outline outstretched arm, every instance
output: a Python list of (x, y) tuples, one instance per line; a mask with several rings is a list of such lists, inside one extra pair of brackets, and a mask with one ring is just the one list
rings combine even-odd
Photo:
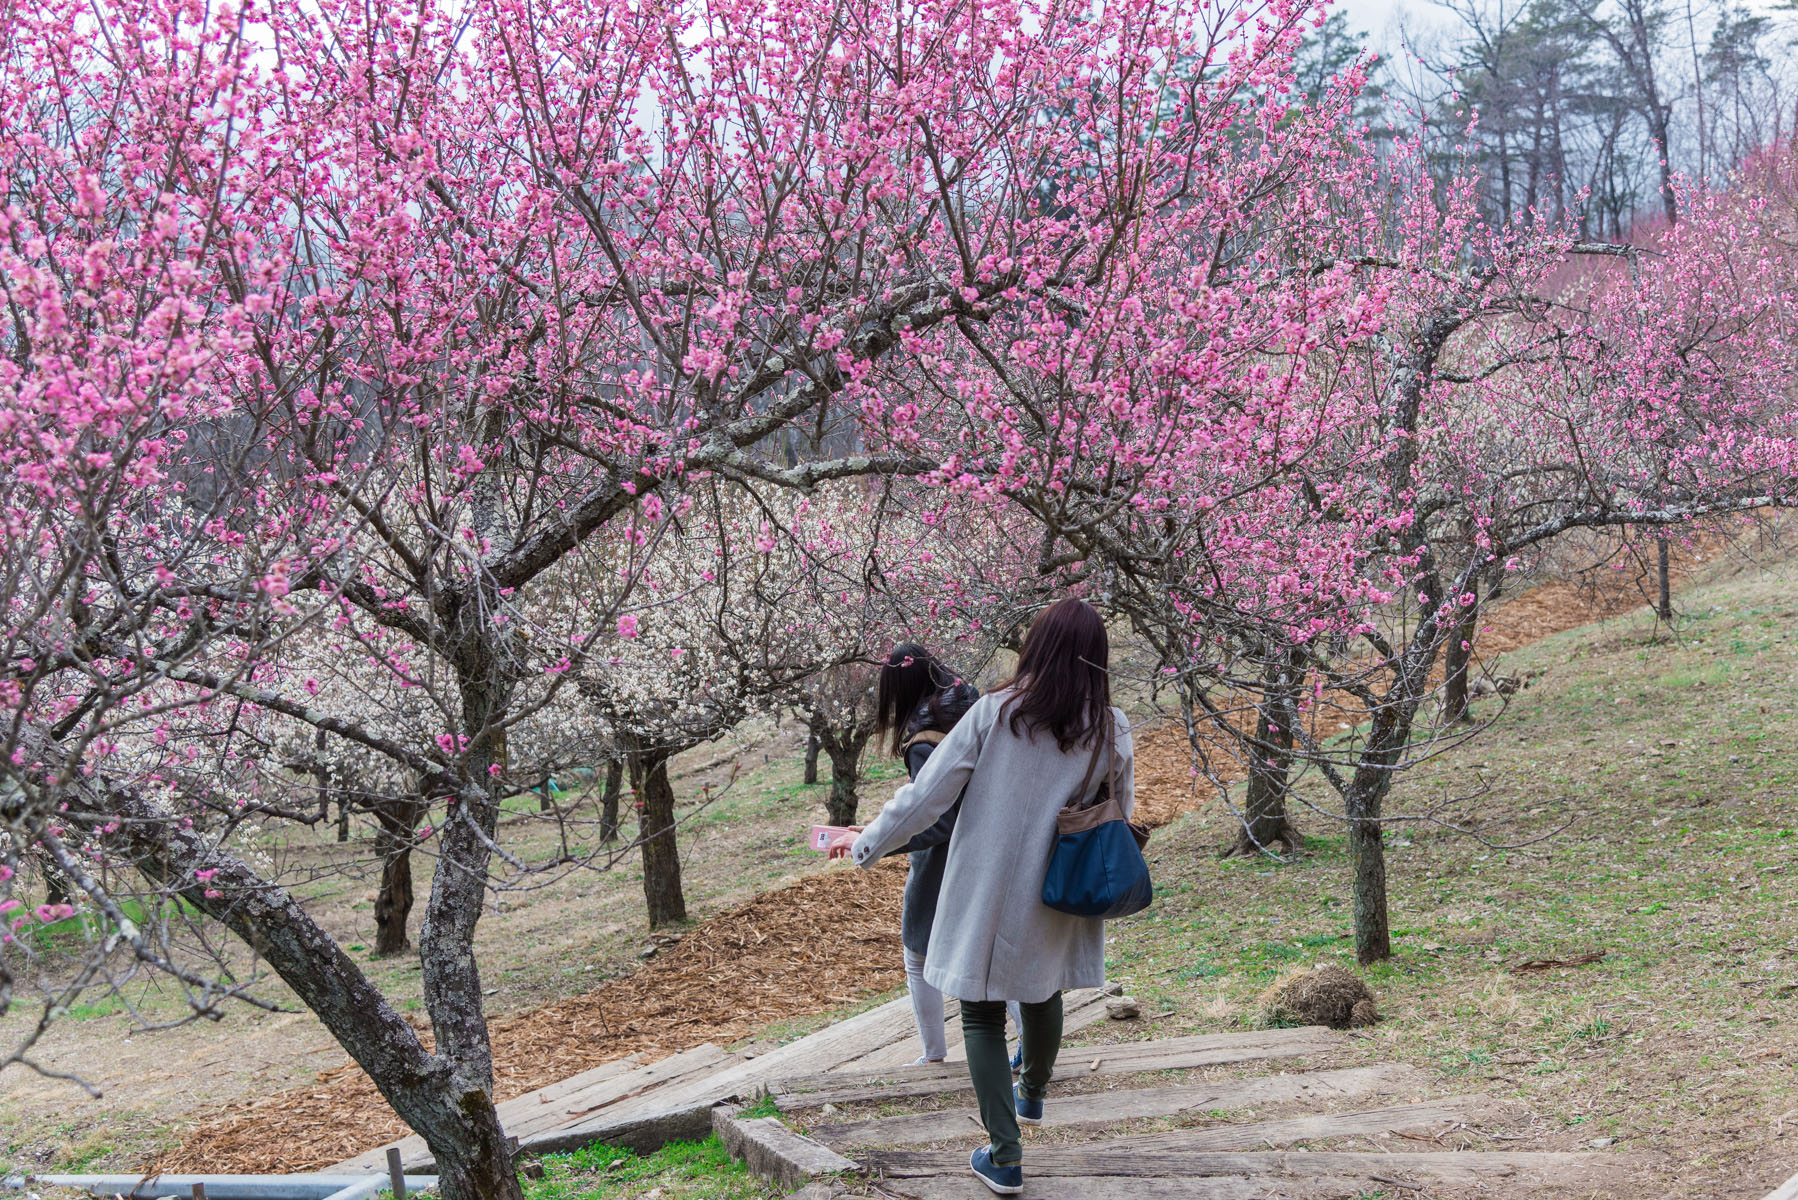
[(903, 847), (914, 836), (931, 828), (955, 803), (969, 779), (980, 752), (982, 737), (981, 722), (973, 711), (938, 745), (912, 783), (902, 786), (888, 805), (857, 839), (851, 853), (858, 866), (867, 867), (890, 851)]

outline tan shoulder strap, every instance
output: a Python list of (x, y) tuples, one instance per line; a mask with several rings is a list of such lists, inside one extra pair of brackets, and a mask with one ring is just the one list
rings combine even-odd
[[(1107, 709), (1101, 730), (1095, 735), (1092, 752), (1080, 785), (1073, 797), (1064, 804), (1064, 808), (1077, 810), (1085, 805), (1086, 792), (1097, 766), (1100, 754), (1107, 746), (1110, 740), (1111, 728), (1111, 721), (1109, 709)], [(1111, 777), (1115, 777), (1115, 762), (1111, 768)]]
[(910, 749), (915, 745), (921, 744), (938, 745), (946, 738), (947, 734), (936, 730), (922, 730), (904, 742), (901, 748), (901, 755), (908, 754)]

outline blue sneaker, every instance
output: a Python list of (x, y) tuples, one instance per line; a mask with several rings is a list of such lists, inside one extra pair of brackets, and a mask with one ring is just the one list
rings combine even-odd
[(991, 1161), (991, 1145), (973, 1151), (970, 1161), (971, 1171), (994, 1193), (1005, 1195), (1019, 1194), (1024, 1190), (1021, 1164), (998, 1166)]
[(1021, 1071), (1022, 1059), (1021, 1045), (1020, 1048), (1014, 1052), (1009, 1061), (1010, 1069), (1013, 1074), (1017, 1074)]
[(1031, 1100), (1024, 1097), (1019, 1087), (1014, 1086), (1014, 1102), (1017, 1118), (1021, 1125), (1040, 1126), (1043, 1119), (1043, 1100)]

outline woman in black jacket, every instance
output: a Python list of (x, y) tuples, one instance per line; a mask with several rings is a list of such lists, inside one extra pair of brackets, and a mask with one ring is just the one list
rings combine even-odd
[[(888, 742), (890, 753), (904, 760), (909, 774), (914, 780), (931, 753), (980, 696), (978, 690), (949, 671), (921, 645), (905, 642), (893, 648), (880, 672), (877, 689), (877, 738)], [(901, 926), (908, 988), (924, 1053), (918, 1063), (941, 1062), (946, 1056), (944, 996), (924, 979), (924, 967), (951, 837), (960, 809), (959, 799), (936, 823), (893, 852), (910, 852), (911, 864), (904, 895)], [(832, 843), (831, 857), (839, 856), (840, 848)]]

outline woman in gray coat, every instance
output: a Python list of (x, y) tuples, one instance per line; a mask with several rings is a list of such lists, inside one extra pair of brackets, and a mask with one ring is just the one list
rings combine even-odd
[[(932, 986), (959, 998), (970, 1074), (990, 1144), (974, 1153), (970, 1166), (989, 1188), (1004, 1195), (1022, 1191), (1020, 1123), (1037, 1124), (1061, 1043), (1063, 989), (1097, 987), (1104, 983), (1104, 922), (1051, 910), (1041, 902), (1042, 887), (1057, 836), (1057, 813), (1090, 778), (1089, 795), (1111, 774), (1125, 815), (1133, 810), (1133, 751), (1124, 714), (1109, 705), (1108, 640), (1102, 618), (1085, 602), (1064, 599), (1040, 615), (1027, 634), (1013, 680), (977, 701), (936, 749), (912, 783), (905, 785), (856, 840), (850, 855), (865, 868), (929, 827), (961, 797), (926, 955), (925, 977)], [(1003, 1028), (1006, 1000), (1022, 1002), (1022, 1071), (1014, 1093)], [(1110, 745), (1098, 745), (1098, 770), (1092, 770), (1096, 742), (1111, 731)]]

